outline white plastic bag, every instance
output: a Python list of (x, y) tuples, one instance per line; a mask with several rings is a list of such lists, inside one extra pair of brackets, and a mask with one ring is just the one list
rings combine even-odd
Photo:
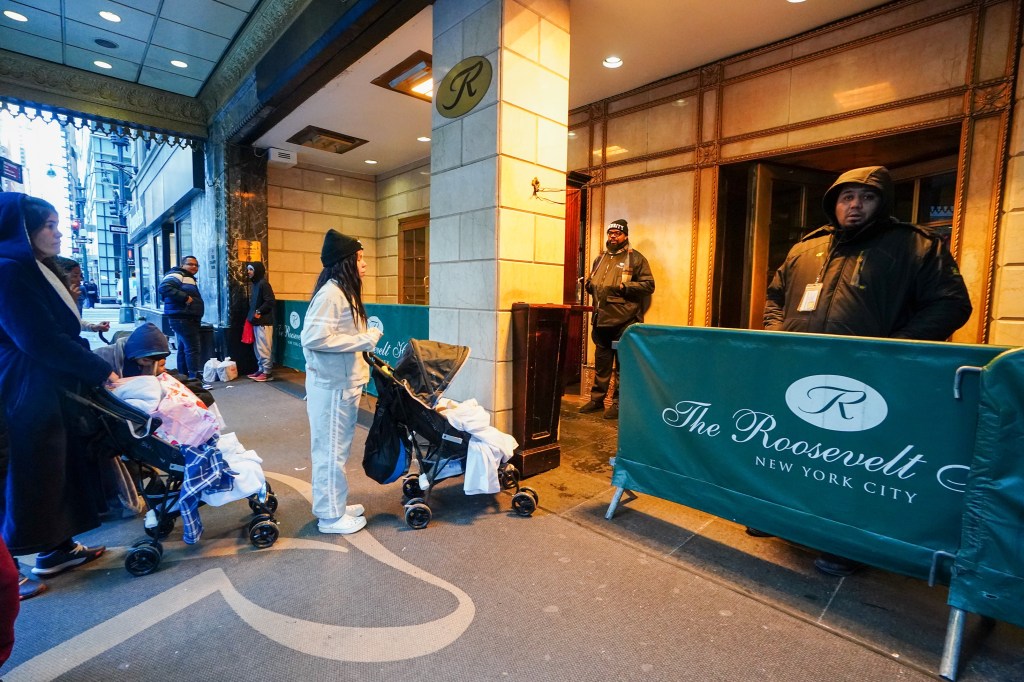
[(217, 378), (221, 381), (230, 381), (236, 379), (238, 375), (237, 364), (230, 357), (226, 357), (223, 361), (219, 362), (217, 369)]
[(203, 382), (209, 384), (218, 380), (218, 369), (220, 362), (217, 358), (211, 358), (204, 364), (203, 371)]

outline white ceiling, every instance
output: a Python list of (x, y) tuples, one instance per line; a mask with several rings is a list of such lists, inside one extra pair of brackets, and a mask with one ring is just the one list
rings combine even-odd
[[(783, 39), (886, 3), (888, 0), (808, 0), (798, 3), (781, 0), (570, 0), (571, 43), (570, 108), (578, 107), (729, 56)], [(30, 22), (16, 23), (0, 14), (0, 47), (185, 95), (197, 94), (259, 0), (0, 0), (0, 12), (10, 8), (30, 18)], [(363, 175), (385, 174), (428, 157), (430, 144), (416, 141), (417, 136), (430, 136), (431, 104), (372, 85), (370, 81), (418, 50), (432, 52), (432, 8), (428, 7), (265, 133), (255, 145), (295, 151), (301, 163)], [(287, 143), (287, 139), (309, 124), (370, 141), (340, 156)], [(625, 65), (612, 71), (600, 64), (611, 53), (622, 58)], [(123, 17), (119, 25), (98, 18), (100, 9), (110, 9)], [(112, 50), (95, 45), (96, 38), (104, 38), (120, 45)], [(175, 57), (190, 64), (184, 72), (168, 64)], [(110, 62), (115, 68), (109, 71), (93, 66), (95, 58)], [(365, 165), (366, 158), (378, 161), (377, 165)]]
[[(196, 96), (251, 13), (260, 0), (122, 0), (0, 0), (0, 48), (80, 69), (188, 96)], [(99, 11), (114, 12), (122, 21), (111, 22), (99, 17)], [(29, 21), (16, 21), (4, 15), (3, 11), (14, 11)], [(186, 62), (187, 68), (171, 66), (172, 59)], [(97, 60), (108, 63), (113, 68), (107, 69), (94, 65)], [(97, 40), (109, 41), (117, 47), (98, 45)]]
[[(799, 4), (781, 0), (570, 0), (571, 47), (570, 108), (575, 108), (699, 66), (800, 33), (883, 4), (889, 0), (808, 0)], [(429, 156), (429, 145), (415, 141), (418, 136), (430, 134), (431, 115), (430, 104), (374, 86), (369, 82), (417, 50), (431, 51), (431, 7), (427, 8), (262, 136), (255, 145), (296, 151), (300, 163), (360, 174), (385, 174)], [(340, 156), (284, 142), (308, 124), (369, 140), (366, 144)], [(624, 59), (620, 69), (605, 69), (600, 63), (611, 53)], [(365, 158), (378, 161), (377, 165), (365, 165)]]

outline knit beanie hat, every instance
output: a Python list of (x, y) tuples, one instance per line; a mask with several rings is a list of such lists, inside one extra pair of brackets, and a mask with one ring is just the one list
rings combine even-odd
[(330, 229), (325, 236), (324, 242), (321, 253), (321, 260), (324, 267), (329, 267), (358, 251), (363, 249), (363, 246), (359, 240), (342, 234), (334, 229)]
[(628, 236), (629, 233), (628, 228), (628, 222), (624, 219), (618, 219), (609, 224), (607, 229), (609, 230), (616, 229), (622, 231), (624, 235)]

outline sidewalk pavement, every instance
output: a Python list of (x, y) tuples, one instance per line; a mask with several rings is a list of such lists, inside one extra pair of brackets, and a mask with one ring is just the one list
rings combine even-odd
[[(524, 481), (539, 493), (539, 510), (528, 519), (510, 512), (510, 494), (465, 496), (459, 478), (442, 482), (431, 494), (432, 521), (416, 532), (405, 525), (399, 483), (381, 487), (364, 476), (359, 463), (374, 401), (364, 398), (348, 472), (351, 501), (366, 505), (367, 529), (349, 537), (320, 535), (309, 509), (309, 434), (300, 373), (281, 368), (270, 385), (241, 379), (215, 385), (213, 393), (228, 424), (244, 444), (257, 450), (277, 495), (281, 538), (271, 549), (254, 550), (245, 539), (246, 503), (203, 508), (204, 536), (197, 545), (182, 545), (178, 528), (166, 541), (159, 571), (134, 579), (122, 567), (126, 550), (141, 533), (141, 519), (114, 520), (78, 539), (109, 546), (101, 560), (51, 580), (48, 593), (22, 604), (13, 659), (0, 671), (7, 682), (50, 679), (250, 679), (255, 678), (383, 680), (644, 680), (648, 682), (763, 680), (820, 682), (935, 679), (947, 617), (946, 589), (872, 568), (845, 579), (824, 576), (812, 569), (813, 552), (777, 539), (753, 539), (734, 523), (646, 495), (621, 505), (612, 521), (603, 518), (612, 494), (609, 458), (616, 452), (617, 424), (576, 410), (584, 399), (567, 394), (561, 411), (561, 467)], [(1014, 682), (1024, 679), (1024, 629), (969, 618), (959, 681)]]

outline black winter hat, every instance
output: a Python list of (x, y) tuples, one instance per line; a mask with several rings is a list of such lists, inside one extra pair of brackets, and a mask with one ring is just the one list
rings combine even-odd
[(629, 233), (627, 220), (623, 219), (619, 219), (612, 222), (608, 225), (608, 230), (616, 229), (622, 231), (624, 235), (628, 236)]
[(363, 246), (358, 239), (344, 235), (334, 229), (330, 229), (325, 236), (324, 242), (321, 253), (321, 261), (324, 267), (329, 267), (358, 251), (363, 249)]
[(167, 357), (170, 352), (167, 338), (159, 328), (152, 323), (145, 323), (134, 330), (127, 339), (124, 346), (124, 358), (132, 360), (147, 357)]

